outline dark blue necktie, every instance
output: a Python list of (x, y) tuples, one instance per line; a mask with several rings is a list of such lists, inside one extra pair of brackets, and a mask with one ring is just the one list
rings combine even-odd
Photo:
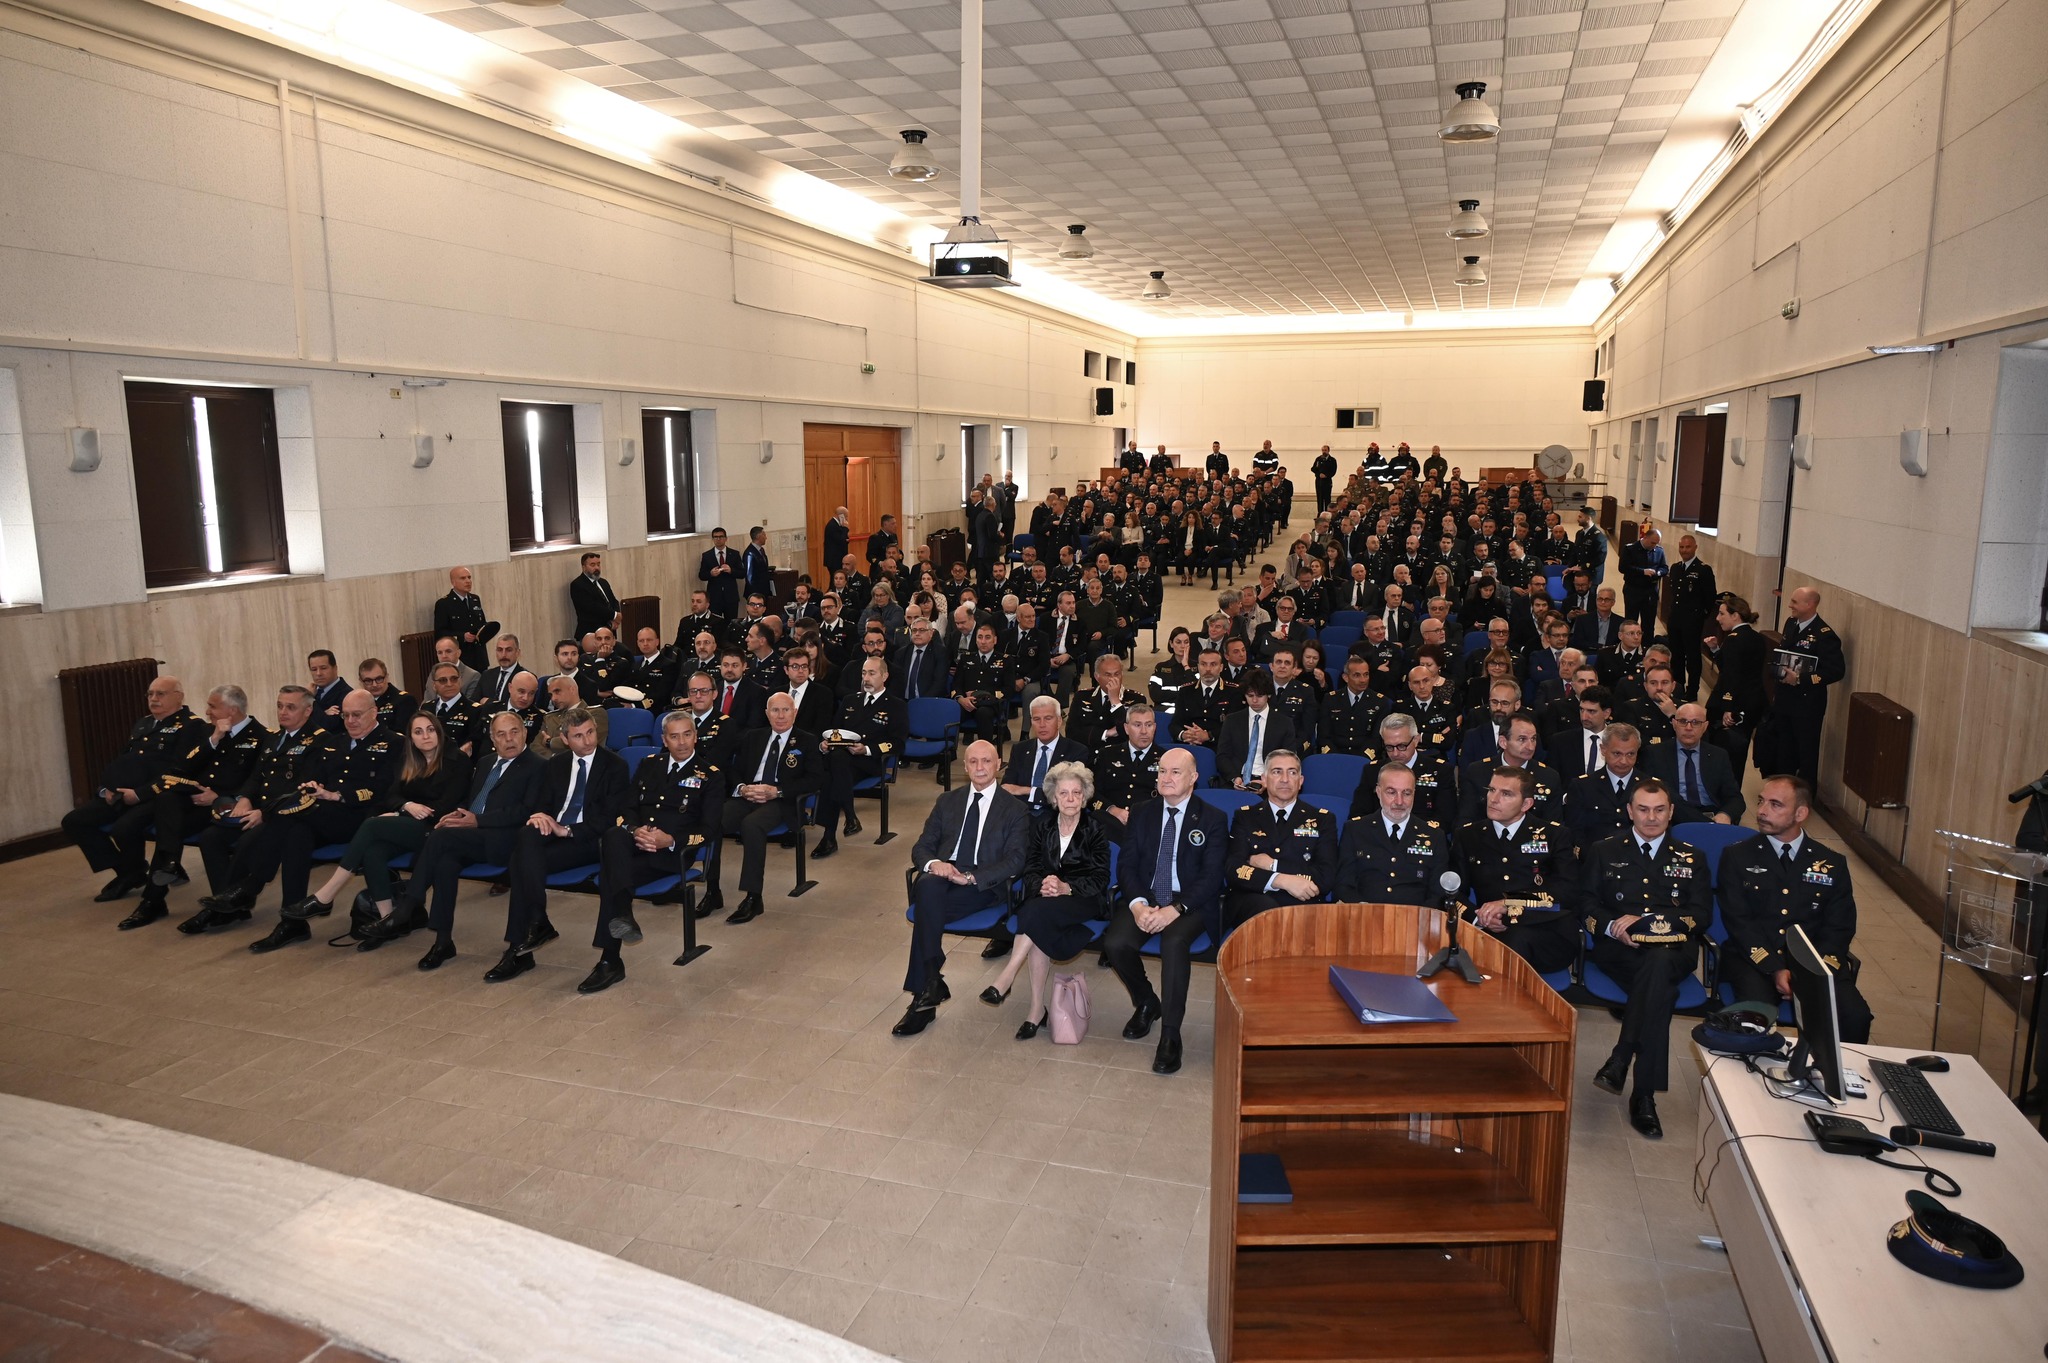
[(1686, 799), (1696, 806), (1703, 806), (1700, 777), (1698, 767), (1698, 754), (1696, 750), (1681, 749), (1685, 777)]
[(1151, 886), (1150, 902), (1155, 906), (1168, 905), (1174, 901), (1174, 858), (1177, 845), (1176, 810), (1167, 805)]
[(575, 777), (560, 822), (567, 827), (578, 824), (582, 818), (587, 771), (588, 758), (577, 757)]
[(486, 807), (489, 797), (501, 778), (508, 764), (508, 759), (500, 759), (495, 763), (472, 804), (472, 813), (482, 813)]
[(960, 870), (971, 873), (974, 868), (977, 854), (981, 820), (981, 792), (974, 792), (971, 797), (954, 853), (954, 864)]

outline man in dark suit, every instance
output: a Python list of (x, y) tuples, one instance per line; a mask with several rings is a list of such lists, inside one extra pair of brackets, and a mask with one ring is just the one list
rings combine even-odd
[(1470, 763), (1492, 761), (1499, 756), (1507, 725), (1514, 716), (1522, 711), (1522, 693), (1518, 683), (1501, 678), (1491, 683), (1488, 689), (1488, 706), (1486, 722), (1468, 722), (1457, 750), (1456, 761), (1460, 770)]
[(832, 517), (826, 524), (823, 532), (825, 581), (829, 582), (831, 573), (838, 568), (848, 552), (850, 544), (850, 526), (847, 507), (841, 506), (836, 508)]
[(1579, 723), (1554, 735), (1547, 746), (1548, 765), (1568, 782), (1599, 768), (1601, 761), (1599, 739), (1612, 718), (1613, 696), (1605, 687), (1596, 684), (1581, 687), (1576, 694), (1576, 705), (1579, 715)]
[(939, 796), (913, 849), (912, 938), (904, 987), (913, 997), (908, 1009), (891, 1031), (897, 1036), (912, 1036), (926, 1029), (951, 993), (943, 977), (945, 926), (997, 903), (1007, 904), (1010, 883), (1023, 869), (1033, 819), (1022, 803), (997, 785), (998, 756), (992, 743), (978, 740), (967, 747), (963, 759), (968, 782)]
[(832, 727), (860, 735), (861, 743), (828, 747), (826, 752), (827, 782), (816, 815), (824, 832), (812, 856), (821, 859), (837, 853), (837, 822), (843, 816), (845, 833), (850, 837), (863, 831), (855, 811), (854, 786), (861, 780), (883, 776), (889, 759), (901, 753), (908, 726), (905, 702), (888, 691), (888, 664), (878, 655), (862, 659), (860, 687), (842, 701)]
[(341, 704), (343, 699), (353, 688), (339, 673), (336, 657), (331, 649), (315, 649), (307, 655), (312, 711), (310, 722), (313, 729), (340, 728)]
[(616, 634), (620, 627), (620, 611), (619, 600), (608, 581), (602, 576), (602, 555), (589, 551), (581, 557), (581, 572), (571, 583), (569, 589), (575, 616), (575, 626), (571, 637), (579, 641), (602, 626), (610, 628)]
[(625, 979), (621, 944), (640, 941), (643, 934), (631, 910), (635, 888), (666, 875), (682, 875), (691, 861), (718, 836), (720, 810), (725, 796), (725, 774), (698, 749), (695, 723), (686, 710), (667, 713), (662, 722), (662, 752), (643, 758), (615, 823), (600, 832), (599, 908), (592, 944), (601, 951), (599, 962), (577, 988), (580, 994), (598, 993)]
[(506, 865), (511, 859), (514, 835), (539, 806), (547, 762), (528, 750), (525, 726), (516, 713), (505, 710), (492, 716), (487, 727), (492, 756), (475, 764), (467, 798), (462, 806), (439, 819), (415, 861), (413, 873), (387, 918), (351, 919), (359, 950), (372, 950), (431, 924), (437, 939), (419, 963), (420, 970), (433, 970), (456, 956), (452, 933), (459, 878), (464, 868), (475, 863)]
[(547, 915), (547, 877), (555, 873), (600, 862), (602, 831), (614, 825), (632, 797), (632, 778), (622, 757), (599, 743), (595, 715), (586, 710), (570, 712), (562, 733), (568, 747), (548, 760), (537, 809), (514, 835), (510, 863), (510, 890), (504, 934), (506, 949), (497, 964), (483, 976), (486, 982), (505, 982), (534, 968), (533, 951), (559, 935)]
[(1239, 811), (1231, 821), (1225, 922), (1232, 930), (1259, 912), (1275, 907), (1321, 900), (1330, 893), (1337, 878), (1339, 832), (1335, 818), (1328, 810), (1298, 801), (1302, 784), (1301, 759), (1293, 751), (1274, 751), (1264, 773), (1263, 801)]
[(898, 649), (891, 667), (891, 674), (900, 678), (906, 698), (949, 697), (949, 660), (943, 644), (936, 636), (933, 623), (920, 617), (912, 626), (909, 641)]
[(1646, 775), (1637, 770), (1641, 746), (1640, 733), (1629, 725), (1617, 722), (1606, 725), (1600, 741), (1601, 769), (1580, 776), (1569, 785), (1566, 801), (1566, 820), (1575, 851), (1583, 858), (1594, 844), (1628, 826), (1627, 801)]
[(1453, 841), (1451, 830), (1443, 821), (1414, 816), (1415, 776), (1413, 769), (1391, 762), (1380, 767), (1374, 779), (1378, 810), (1352, 816), (1346, 823), (1337, 848), (1335, 896), (1339, 903), (1438, 904), (1442, 896), (1440, 877), (1451, 864)]
[[(735, 747), (728, 771), (730, 793), (720, 817), (723, 834), (738, 834), (742, 840), (743, 858), (739, 884), (743, 899), (726, 921), (745, 924), (764, 912), (761, 895), (769, 830), (786, 825), (800, 836), (801, 798), (821, 791), (825, 778), (825, 765), (819, 736), (795, 727), (796, 706), (786, 691), (768, 697), (765, 708), (766, 727), (749, 732)], [(706, 875), (706, 895), (698, 911), (707, 915), (723, 905), (720, 883), (722, 852), (715, 850)]]
[(728, 621), (738, 618), (742, 581), (740, 555), (728, 547), (726, 530), (721, 526), (712, 530), (712, 547), (701, 554), (697, 577), (704, 585), (706, 601), (710, 610)]
[(1298, 737), (1290, 717), (1271, 706), (1273, 683), (1268, 673), (1255, 669), (1246, 671), (1241, 687), (1244, 706), (1224, 716), (1216, 743), (1217, 765), (1212, 784), (1220, 787), (1259, 791), (1269, 755), (1278, 749), (1299, 753)]
[(1653, 633), (1662, 585), (1668, 570), (1659, 532), (1646, 528), (1634, 543), (1623, 547), (1617, 557), (1623, 584), (1625, 614), (1641, 624), (1645, 636)]
[(1389, 584), (1383, 591), (1381, 604), (1374, 609), (1374, 615), (1385, 623), (1387, 640), (1398, 645), (1406, 645), (1412, 640), (1417, 622), (1413, 610), (1404, 602), (1402, 589), (1396, 584)]
[(1542, 645), (1528, 653), (1526, 660), (1527, 701), (1533, 706), (1555, 698), (1563, 692), (1565, 653), (1569, 646), (1569, 624), (1560, 616), (1552, 615), (1545, 619), (1542, 632)]
[(1678, 560), (1669, 566), (1667, 624), (1679, 677), (1678, 692), (1686, 701), (1697, 697), (1702, 680), (1701, 661), (1702, 640), (1717, 603), (1718, 589), (1712, 567), (1697, 557), (1698, 545), (1695, 535), (1683, 533), (1678, 542)]
[(1724, 749), (1705, 739), (1709, 725), (1704, 708), (1695, 702), (1679, 706), (1671, 722), (1677, 742), (1660, 746), (1652, 763), (1652, 773), (1671, 787), (1679, 803), (1673, 823), (1709, 821), (1724, 824), (1739, 823), (1747, 805)]
[(838, 700), (829, 683), (812, 676), (812, 660), (808, 650), (794, 646), (783, 653), (783, 672), (786, 679), (786, 688), (796, 706), (796, 728), (817, 736), (832, 727), (838, 711)]
[[(1193, 797), (1198, 775), (1191, 753), (1173, 748), (1160, 759), (1157, 781), (1159, 797), (1133, 810), (1119, 867), (1118, 885), (1104, 942), (1106, 953), (1136, 1010), (1122, 1031), (1126, 1040), (1145, 1038), (1155, 1020), (1164, 1023), (1152, 1067), (1159, 1075), (1178, 1072), (1182, 1057), (1180, 1030), (1191, 972), (1190, 957), (1193, 942), (1206, 932), (1212, 942), (1221, 940), (1222, 899), (1228, 856), (1228, 821), (1223, 812)], [(1156, 993), (1146, 974), (1140, 949), (1153, 933), (1160, 937), (1161, 980)]]
[(530, 671), (520, 663), (520, 642), (516, 635), (501, 633), (493, 640), (494, 665), (482, 673), (479, 683), (478, 694), (480, 700), (502, 706), (508, 702), (511, 682), (520, 673)]
[(1053, 766), (1067, 761), (1089, 766), (1093, 760), (1093, 750), (1081, 741), (1063, 736), (1060, 731), (1061, 712), (1057, 699), (1042, 695), (1032, 700), (1028, 713), (1029, 735), (1013, 745), (1003, 777), (1003, 788), (1038, 815), (1051, 814), (1052, 806), (1041, 790), (1045, 774)]
[(749, 529), (749, 541), (743, 557), (745, 588), (747, 595), (758, 594), (765, 599), (773, 597), (776, 591), (773, 568), (767, 550), (765, 529), (757, 525)]
[(1014, 472), (1006, 471), (1002, 481), (994, 485), (991, 490), (999, 532), (1002, 542), (1007, 545), (1013, 540), (1017, 501), (1020, 491), (1015, 481)]
[(1591, 957), (1627, 994), (1619, 1040), (1594, 1077), (1595, 1085), (1619, 1096), (1633, 1063), (1634, 1081), (1629, 1101), (1630, 1124), (1652, 1140), (1663, 1136), (1653, 1097), (1668, 1084), (1669, 1030), (1681, 983), (1694, 972), (1711, 915), (1710, 870), (1705, 854), (1668, 836), (1673, 808), (1671, 793), (1655, 779), (1639, 783), (1629, 796), (1625, 828), (1596, 843), (1585, 856), (1581, 891), (1586, 926), (1595, 939)]
[(966, 510), (968, 547), (971, 566), (976, 580), (986, 582), (999, 548), (999, 526), (989, 502), (979, 487), (971, 492)]
[(498, 631), (498, 623), (487, 620), (479, 598), (473, 592), (473, 574), (467, 566), (458, 566), (449, 571), (451, 590), (434, 604), (433, 631), (436, 638), (451, 637), (458, 641), (461, 661), (479, 674), (486, 669), (485, 646)]
[(1572, 624), (1569, 637), (1570, 646), (1578, 648), (1589, 657), (1619, 642), (1624, 617), (1614, 612), (1615, 594), (1612, 588), (1601, 588), (1596, 592), (1594, 609), (1590, 613), (1577, 617)]
[(718, 693), (714, 707), (724, 720), (728, 731), (736, 734), (760, 728), (768, 695), (749, 677), (746, 655), (736, 648), (724, 648), (719, 655)]
[(877, 566), (887, 560), (889, 549), (899, 547), (896, 517), (884, 514), (880, 519), (879, 528), (866, 538), (865, 556), (870, 566), (870, 577), (874, 576)]

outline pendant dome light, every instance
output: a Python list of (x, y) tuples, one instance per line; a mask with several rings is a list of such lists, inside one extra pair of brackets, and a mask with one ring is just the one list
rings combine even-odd
[(1454, 240), (1468, 240), (1486, 237), (1490, 234), (1490, 224), (1479, 212), (1479, 201), (1475, 199), (1463, 199), (1458, 201), (1459, 212), (1455, 214), (1447, 235)]
[(1160, 300), (1171, 296), (1171, 290), (1165, 282), (1165, 270), (1154, 270), (1149, 273), (1148, 282), (1142, 287), (1139, 296), (1146, 300)]
[(1501, 131), (1498, 115), (1482, 100), (1487, 87), (1483, 81), (1460, 82), (1455, 88), (1460, 100), (1447, 117), (1438, 134), (1441, 140), (1451, 143), (1469, 143), (1496, 139)]
[(900, 132), (904, 145), (898, 148), (889, 164), (889, 173), (892, 178), (917, 183), (928, 182), (942, 173), (935, 156), (925, 145), (929, 133), (923, 129), (907, 129)]
[(1067, 228), (1069, 236), (1061, 242), (1058, 254), (1059, 258), (1070, 260), (1083, 260), (1092, 258), (1095, 254), (1095, 247), (1084, 236), (1086, 229), (1085, 224), (1070, 224)]
[(1480, 256), (1470, 255), (1462, 258), (1463, 263), (1453, 276), (1453, 283), (1460, 288), (1482, 286), (1488, 284), (1488, 275), (1480, 263)]

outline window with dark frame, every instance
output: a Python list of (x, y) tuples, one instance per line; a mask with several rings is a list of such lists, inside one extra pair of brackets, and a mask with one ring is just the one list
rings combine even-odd
[(154, 588), (257, 574), (289, 572), (274, 396), (269, 388), (225, 387), (130, 381), (125, 387), (131, 442), (131, 461), (140, 519), (146, 588)]
[(573, 408), (566, 404), (507, 402), (501, 403), (509, 547), (514, 551), (578, 543), (580, 534), (576, 473)]
[(690, 411), (682, 409), (648, 409), (643, 409), (642, 461), (645, 481), (647, 534), (653, 536), (694, 533), (696, 528), (694, 449)]

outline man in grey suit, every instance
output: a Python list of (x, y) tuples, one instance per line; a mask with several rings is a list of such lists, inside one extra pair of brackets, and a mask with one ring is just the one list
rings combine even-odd
[(1746, 801), (1725, 750), (1706, 740), (1708, 721), (1704, 708), (1695, 702), (1679, 706), (1671, 720), (1677, 742), (1659, 745), (1653, 773), (1663, 779), (1678, 794), (1673, 823), (1696, 822), (1739, 823), (1746, 809)]
[(892, 1034), (907, 1037), (924, 1031), (950, 993), (941, 973), (944, 960), (943, 935), (948, 924), (988, 907), (992, 901), (1007, 904), (1010, 883), (1023, 869), (1032, 817), (1023, 802), (999, 787), (999, 758), (993, 744), (978, 740), (966, 749), (964, 761), (970, 783), (940, 795), (913, 850), (913, 865), (921, 871), (912, 893), (913, 937), (904, 989), (914, 997)]

